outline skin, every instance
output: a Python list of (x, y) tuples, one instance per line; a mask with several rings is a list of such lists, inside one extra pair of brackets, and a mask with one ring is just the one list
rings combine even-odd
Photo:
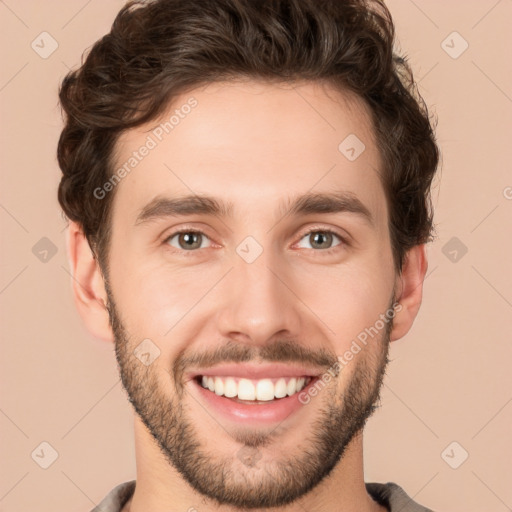
[[(355, 96), (319, 83), (306, 82), (289, 86), (243, 81), (216, 83), (177, 96), (164, 119), (193, 95), (199, 104), (116, 186), (107, 284), (77, 223), (69, 227), (69, 257), (75, 278), (74, 293), (77, 307), (91, 334), (115, 344), (123, 381), (134, 406), (154, 405), (134, 415), (137, 474), (136, 492), (122, 511), (183, 511), (193, 507), (202, 511), (260, 510), (290, 512), (385, 511), (367, 493), (364, 485), (362, 424), (377, 403), (389, 342), (402, 338), (411, 328), (420, 306), (427, 264), (424, 244), (409, 249), (400, 275), (394, 269), (388, 225), (388, 208), (379, 175), (381, 163), (367, 107)], [(358, 334), (373, 325), (396, 299), (400, 304), (392, 323), (362, 349), (318, 395), (276, 428), (242, 427), (205, 411), (194, 395), (185, 374), (176, 375), (173, 364), (193, 355), (208, 355), (228, 344), (255, 357), (251, 361), (269, 362), (261, 355), (277, 353), (281, 341), (312, 355), (324, 353), (334, 358), (344, 354)], [(188, 438), (198, 442), (197, 456), (206, 455), (207, 464), (197, 470), (196, 477), (217, 474), (223, 462), (229, 487), (240, 499), (287, 485), (297, 493), (295, 501), (264, 507), (246, 501), (247, 508), (214, 499), (215, 489), (202, 479), (203, 491), (179, 472), (154, 435), (166, 433), (177, 410), (182, 414), (174, 426), (188, 424)], [(175, 196), (204, 193), (233, 203), (233, 216), (221, 219), (203, 214), (153, 219), (136, 225), (137, 214), (156, 196)], [(372, 225), (357, 213), (345, 212), (287, 216), (277, 209), (281, 201), (307, 192), (330, 192), (334, 190), (350, 192), (364, 204), (373, 217)], [(324, 464), (319, 434), (339, 431), (349, 436), (330, 450), (338, 455), (331, 470), (306, 491), (298, 485), (313, 477), (296, 462), (316, 459)], [(125, 132), (118, 143), (114, 162), (120, 167), (160, 121)], [(147, 337), (160, 348), (160, 356), (147, 368), (133, 356), (133, 350)], [(349, 161), (337, 148), (348, 134), (356, 134), (367, 148), (355, 161)], [(349, 243), (332, 238), (330, 255), (315, 245), (307, 229), (338, 231)], [(171, 243), (168, 237), (183, 227), (204, 232), (201, 248), (187, 251), (178, 234)], [(264, 250), (254, 262), (248, 264), (235, 250), (247, 236), (252, 236)], [(238, 455), (245, 446), (258, 451), (258, 467), (243, 463)], [(301, 476), (293, 482), (277, 466), (285, 463)], [(338, 415), (340, 425), (328, 425), (328, 419)]]

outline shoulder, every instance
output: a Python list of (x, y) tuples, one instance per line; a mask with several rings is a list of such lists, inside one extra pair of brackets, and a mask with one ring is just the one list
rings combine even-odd
[(400, 511), (405, 512), (433, 512), (432, 510), (421, 505), (413, 500), (400, 486), (393, 482), (381, 483), (365, 483), (368, 494), (379, 504), (387, 507), (390, 512)]
[(131, 497), (134, 493), (136, 480), (132, 480), (118, 485), (109, 492), (105, 497), (91, 512), (120, 512), (125, 504)]

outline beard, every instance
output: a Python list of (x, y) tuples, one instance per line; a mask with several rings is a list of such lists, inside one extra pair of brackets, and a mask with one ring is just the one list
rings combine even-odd
[[(368, 343), (374, 345), (359, 353), (350, 364), (357, 366), (342, 392), (338, 388), (337, 374), (313, 402), (324, 398), (309, 432), (305, 432), (292, 455), (272, 453), (272, 441), (276, 440), (275, 448), (279, 448), (282, 427), (278, 426), (271, 430), (242, 428), (228, 434), (238, 446), (234, 451), (222, 454), (215, 451), (216, 443), (208, 433), (201, 435), (197, 425), (188, 415), (186, 399), (193, 400), (183, 381), (183, 372), (193, 364), (202, 363), (201, 367), (222, 363), (247, 361), (298, 362), (331, 368), (339, 362), (335, 354), (321, 350), (311, 350), (285, 340), (259, 347), (230, 342), (212, 352), (188, 355), (182, 350), (168, 371), (175, 388), (175, 393), (169, 397), (157, 373), (157, 364), (145, 366), (132, 353), (140, 340), (131, 339), (116, 307), (109, 286), (106, 282), (110, 320), (115, 340), (115, 351), (122, 382), (132, 406), (156, 442), (165, 458), (197, 492), (220, 505), (228, 505), (243, 509), (279, 507), (293, 502), (306, 494), (326, 478), (340, 461), (348, 445), (362, 430), (367, 420), (379, 406), (381, 387), (387, 364), (392, 318), (386, 324), (386, 328)], [(393, 310), (394, 297), (389, 307)]]

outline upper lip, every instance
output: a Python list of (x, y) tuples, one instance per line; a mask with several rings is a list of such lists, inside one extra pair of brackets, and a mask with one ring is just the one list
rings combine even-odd
[(303, 377), (301, 376), (316, 377), (320, 375), (324, 372), (320, 369), (297, 364), (269, 363), (265, 364), (243, 363), (233, 363), (227, 364), (219, 365), (197, 370), (189, 373), (190, 377), (207, 376), (230, 376), (242, 378), (257, 379), (287, 377)]

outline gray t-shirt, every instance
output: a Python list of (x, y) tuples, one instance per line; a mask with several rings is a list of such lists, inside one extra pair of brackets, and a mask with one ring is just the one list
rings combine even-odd
[[(433, 512), (432, 510), (417, 503), (410, 498), (401, 487), (391, 481), (385, 484), (379, 483), (366, 483), (366, 488), (369, 495), (378, 503), (388, 508), (389, 512)], [(121, 484), (112, 489), (108, 495), (90, 512), (120, 512), (122, 508), (127, 502), (133, 494), (135, 489), (135, 479)]]

